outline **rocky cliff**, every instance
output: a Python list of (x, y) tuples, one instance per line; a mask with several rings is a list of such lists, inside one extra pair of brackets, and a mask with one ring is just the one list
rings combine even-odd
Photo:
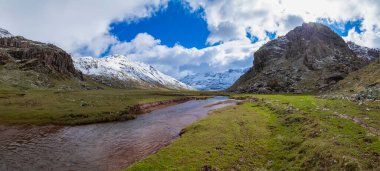
[(11, 63), (16, 64), (20, 69), (25, 70), (31, 70), (36, 71), (40, 73), (49, 74), (54, 77), (59, 78), (67, 78), (72, 76), (79, 77), (80, 75), (75, 69), (70, 55), (61, 49), (51, 44), (47, 44), (29, 40), (24, 38), (20, 36), (13, 36), (9, 37), (0, 37), (0, 64), (3, 65)]
[(33, 41), (20, 36), (15, 36), (3, 29), (0, 29), (0, 89), (7, 89), (12, 88), (20, 89), (43, 88), (72, 89), (90, 89), (99, 88), (98, 85), (86, 81), (81, 73), (75, 69), (71, 56), (63, 50), (54, 45)]
[(236, 82), (233, 86), (228, 89), (231, 91), (257, 93), (300, 93), (317, 92), (329, 89), (330, 87), (346, 77), (350, 72), (355, 71), (368, 64), (368, 61), (358, 57), (348, 46), (342, 38), (325, 25), (314, 23), (305, 23), (301, 26), (297, 27), (285, 35), (271, 41), (262, 46), (254, 55), (254, 66)]

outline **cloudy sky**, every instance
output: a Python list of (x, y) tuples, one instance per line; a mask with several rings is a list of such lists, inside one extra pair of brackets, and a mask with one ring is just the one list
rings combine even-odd
[(364, 46), (380, 48), (380, 0), (374, 0), (213, 0), (0, 0), (0, 27), (6, 29), (16, 35), (21, 35), (27, 38), (55, 44), (72, 54), (73, 57), (87, 56), (102, 57), (111, 54), (122, 54), (134, 60), (145, 62), (174, 77), (180, 78), (188, 74), (212, 71), (221, 71), (232, 68), (244, 68), (252, 65), (253, 57), (253, 52), (266, 42), (279, 36), (300, 25), (304, 22), (318, 22), (326, 24), (346, 40), (350, 40)]

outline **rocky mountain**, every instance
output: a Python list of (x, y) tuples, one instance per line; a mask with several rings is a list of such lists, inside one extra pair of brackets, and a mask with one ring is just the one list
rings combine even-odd
[(54, 45), (33, 41), (20, 36), (14, 36), (4, 29), (0, 29), (0, 85), (19, 86), (26, 88), (35, 87), (49, 87), (54, 86), (54, 82), (61, 80), (74, 79), (81, 81), (83, 79), (81, 73), (76, 71), (70, 55), (63, 50)]
[(358, 57), (368, 61), (372, 61), (380, 57), (380, 49), (376, 48), (371, 48), (365, 47), (358, 45), (353, 42), (349, 41), (348, 43), (347, 41), (348, 46)]
[(112, 55), (103, 58), (83, 57), (74, 59), (75, 67), (79, 70), (88, 75), (96, 81), (109, 86), (119, 88), (156, 88), (179, 89), (185, 89), (189, 90), (193, 89), (193, 88), (169, 76), (164, 74), (153, 67), (149, 65), (142, 63), (129, 60), (126, 56), (118, 55)]
[(239, 92), (262, 93), (285, 92), (300, 93), (317, 92), (330, 89), (332, 85), (345, 78), (349, 73), (357, 70), (368, 64), (368, 61), (359, 57), (351, 50), (343, 39), (328, 27), (322, 24), (314, 23), (305, 23), (301, 26), (297, 27), (285, 35), (271, 41), (262, 46), (254, 55), (254, 66), (235, 83), (229, 90)]
[(47, 44), (26, 39), (20, 36), (12, 36), (8, 31), (0, 30), (2, 36), (0, 39), (0, 63), (3, 64), (11, 63), (18, 64), (19, 67), (24, 70), (32, 70), (37, 71), (43, 73), (48, 73), (53, 75), (57, 77), (76, 76), (80, 75), (75, 69), (70, 55), (63, 50), (51, 44)]
[(245, 73), (248, 69), (229, 69), (229, 70), (222, 72), (210, 72), (202, 74), (197, 74), (185, 76), (185, 77), (181, 79), (181, 81), (199, 90), (224, 90), (231, 86), (239, 77)]

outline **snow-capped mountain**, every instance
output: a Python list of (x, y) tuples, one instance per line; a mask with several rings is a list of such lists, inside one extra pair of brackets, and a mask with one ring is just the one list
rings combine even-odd
[(379, 58), (380, 54), (380, 49), (376, 48), (370, 48), (361, 46), (354, 43), (355, 42), (348, 41), (347, 43), (350, 49), (359, 57), (365, 59), (369, 61), (373, 61), (375, 59)]
[(231, 69), (224, 72), (214, 73), (215, 72), (210, 72), (203, 74), (187, 75), (189, 76), (184, 77), (181, 81), (199, 90), (223, 90), (229, 88), (239, 77), (245, 73), (248, 69)]
[(0, 28), (0, 38), (7, 37), (12, 37), (13, 35), (11, 33), (4, 29)]
[(120, 55), (112, 55), (103, 58), (85, 57), (78, 58), (74, 58), (74, 64), (76, 69), (81, 71), (83, 74), (88, 75), (95, 79), (96, 81), (112, 86), (120, 87), (124, 88), (131, 87), (142, 87), (157, 88), (180, 89), (193, 89), (193, 88), (169, 76), (162, 73), (151, 66), (143, 63), (129, 60), (126, 56)]

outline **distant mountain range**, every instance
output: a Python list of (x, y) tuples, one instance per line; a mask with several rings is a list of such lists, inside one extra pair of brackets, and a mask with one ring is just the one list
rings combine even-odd
[(181, 79), (181, 81), (199, 90), (222, 90), (226, 89), (232, 85), (236, 80), (248, 70), (248, 68), (246, 69), (230, 69), (226, 71), (222, 72), (210, 72), (202, 74), (199, 74), (189, 75)]
[(129, 60), (126, 56), (120, 55), (113, 55), (102, 58), (84, 57), (78, 58), (74, 58), (74, 66), (84, 74), (89, 76), (96, 81), (111, 87), (122, 88), (156, 88), (179, 89), (192, 90), (193, 88), (159, 71), (152, 66), (139, 62)]

